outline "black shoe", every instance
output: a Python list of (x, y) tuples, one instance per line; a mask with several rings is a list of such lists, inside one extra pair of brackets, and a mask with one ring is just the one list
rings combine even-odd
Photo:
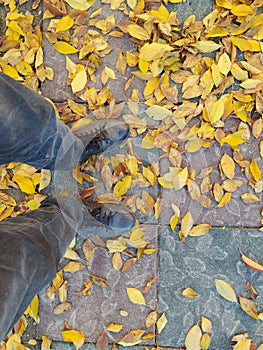
[(115, 119), (104, 119), (102, 120), (97, 120), (85, 126), (78, 129), (73, 130), (73, 134), (81, 140), (85, 146), (85, 149), (82, 154), (80, 160), (83, 161), (89, 158), (90, 156), (99, 154), (106, 150), (110, 146), (126, 139), (129, 135), (129, 128), (127, 124), (123, 121)]
[(131, 211), (125, 206), (120, 204), (104, 203), (100, 203), (82, 200), (86, 207), (93, 220), (89, 216), (87, 219), (82, 225), (82, 230), (87, 232), (93, 227), (92, 231), (96, 230), (94, 234), (101, 236), (110, 236), (119, 235), (132, 229), (136, 222), (135, 217)]

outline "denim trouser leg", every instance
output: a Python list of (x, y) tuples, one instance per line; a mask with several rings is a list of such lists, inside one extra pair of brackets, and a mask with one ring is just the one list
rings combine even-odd
[[(7, 333), (21, 316), (35, 295), (49, 283), (55, 275), (60, 260), (74, 236), (80, 224), (83, 220), (83, 211), (80, 202), (77, 198), (59, 199), (60, 210), (57, 205), (51, 204), (41, 207), (37, 210), (0, 222), (0, 342), (5, 337)], [(0, 164), (16, 161), (30, 164), (38, 168), (43, 168), (67, 170), (76, 164), (83, 149), (83, 143), (73, 135), (69, 128), (57, 120), (52, 105), (42, 97), (6, 75), (0, 72)]]
[(84, 147), (80, 139), (76, 138), (67, 126), (57, 119), (52, 105), (45, 98), (24, 86), (20, 83), (0, 72), (0, 164), (5, 164), (12, 161), (17, 162), (27, 163), (38, 168), (46, 168), (53, 169), (56, 167), (62, 170), (66, 170), (70, 169), (77, 164)]
[(52, 279), (55, 275), (58, 267), (59, 260), (63, 255), (74, 236), (75, 232), (73, 225), (69, 225), (58, 207), (54, 203), (40, 208), (38, 210), (26, 213), (14, 218), (9, 218), (0, 223), (0, 341), (2, 341), (7, 334), (19, 319), (33, 298), (35, 294), (42, 290)]

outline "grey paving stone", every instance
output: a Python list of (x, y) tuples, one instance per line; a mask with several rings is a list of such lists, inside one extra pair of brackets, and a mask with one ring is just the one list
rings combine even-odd
[[(194, 218), (195, 223), (208, 223), (214, 226), (247, 227), (258, 228), (260, 227), (262, 204), (262, 192), (257, 194), (259, 201), (252, 204), (246, 204), (240, 199), (241, 194), (248, 192), (255, 193), (249, 185), (248, 181), (239, 165), (235, 164), (235, 178), (243, 181), (242, 185), (237, 191), (233, 192), (230, 202), (225, 206), (221, 208), (217, 208), (217, 203), (208, 191), (207, 195), (212, 201), (211, 208), (205, 208), (196, 201), (191, 198), (186, 187), (178, 191), (170, 189), (161, 188), (162, 196), (164, 203), (164, 207), (159, 222), (162, 224), (168, 224), (173, 213), (171, 205), (173, 203), (180, 207), (182, 217), (189, 210)], [(215, 143), (207, 149), (202, 149), (199, 151), (191, 154), (186, 152), (183, 155), (183, 160), (182, 167), (186, 166), (190, 169), (195, 169), (197, 177), (201, 170), (213, 165), (213, 171), (209, 176), (212, 186), (215, 182), (222, 184), (223, 180), (221, 178), (219, 168), (220, 159), (225, 153), (233, 157), (233, 152), (230, 147), (226, 146), (220, 147)], [(240, 149), (245, 159), (251, 161), (252, 157), (256, 159), (261, 169), (263, 165), (262, 159), (259, 154), (259, 139), (255, 139), (253, 135), (249, 141), (241, 145)], [(167, 172), (171, 164), (165, 159), (160, 163), (162, 175)], [(200, 186), (202, 179), (196, 179), (196, 183)]]
[[(262, 263), (262, 251), (263, 245), (262, 232), (257, 230), (225, 229), (212, 229), (210, 233), (201, 237), (188, 237), (185, 243), (180, 242), (175, 234), (168, 229), (163, 228), (160, 233), (160, 267), (158, 285), (158, 307), (160, 312), (165, 312), (168, 319), (168, 323), (158, 338), (159, 345), (169, 347), (184, 346), (185, 337), (189, 329), (200, 320), (201, 315), (210, 319), (213, 325), (211, 350), (231, 350), (230, 341), (233, 336), (247, 331), (251, 339), (257, 344), (263, 343), (262, 324), (249, 316), (240, 308), (239, 304), (227, 301), (218, 294), (215, 287), (215, 279), (220, 279), (226, 281), (234, 288), (237, 296), (249, 297), (246, 288), (246, 282), (250, 281), (259, 294), (256, 303), (260, 311), (263, 299), (263, 275), (248, 268), (240, 259), (239, 248), (249, 257)], [(181, 295), (182, 290), (188, 287), (192, 288), (200, 295), (192, 300)]]
[[(54, 340), (62, 340), (61, 332), (64, 328), (64, 319), (74, 329), (83, 331), (88, 342), (96, 343), (98, 337), (108, 324), (113, 322), (123, 324), (123, 329), (118, 333), (107, 332), (109, 337), (109, 342), (117, 342), (127, 333), (133, 329), (145, 329), (145, 319), (150, 311), (156, 309), (157, 292), (155, 282), (151, 287), (148, 294), (145, 295), (147, 305), (135, 305), (129, 301), (126, 291), (126, 287), (134, 287), (142, 290), (147, 281), (156, 276), (157, 255), (144, 255), (140, 260), (135, 263), (134, 267), (124, 273), (114, 270), (112, 266), (112, 255), (103, 250), (97, 248), (94, 257), (88, 263), (87, 269), (82, 270), (71, 275), (67, 275), (69, 290), (68, 297), (68, 301), (73, 304), (73, 308), (68, 312), (61, 315), (53, 315), (53, 309), (59, 302), (57, 298), (53, 301), (49, 300), (46, 295), (45, 290), (40, 296), (40, 323), (37, 327), (37, 337), (39, 340), (43, 334)], [(97, 285), (92, 286), (91, 295), (87, 297), (83, 296), (78, 296), (74, 292), (82, 290), (84, 281), (90, 280), (90, 273), (107, 279), (109, 284), (109, 288), (103, 288)], [(157, 226), (153, 225), (146, 225), (145, 239), (150, 241), (152, 246), (157, 247)], [(128, 316), (124, 317), (119, 314), (121, 309), (128, 310)], [(154, 345), (154, 339), (142, 342), (142, 344)], [(145, 333), (154, 332), (154, 328), (152, 327)], [(81, 254), (80, 250), (76, 250)]]

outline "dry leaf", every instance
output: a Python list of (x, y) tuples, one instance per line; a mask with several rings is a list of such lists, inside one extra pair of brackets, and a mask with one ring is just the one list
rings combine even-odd
[(106, 326), (106, 330), (108, 330), (108, 331), (116, 333), (120, 332), (123, 327), (123, 326), (124, 325), (115, 323), (111, 323)]
[(234, 179), (233, 178), (235, 175), (235, 164), (232, 158), (226, 154), (225, 153), (222, 157), (220, 162), (221, 168), (225, 176), (230, 179)]
[(201, 316), (201, 327), (203, 332), (206, 333), (211, 333), (212, 331), (212, 322), (210, 320), (203, 316)]
[(246, 204), (250, 204), (254, 203), (259, 202), (259, 198), (255, 195), (251, 193), (245, 193), (241, 195), (241, 197), (242, 201)]
[(240, 296), (239, 298), (241, 309), (242, 307), (243, 311), (253, 318), (257, 320), (258, 320), (258, 313), (256, 305), (253, 301), (244, 297)]
[(225, 299), (233, 302), (237, 302), (237, 298), (235, 293), (233, 289), (228, 283), (223, 280), (216, 279), (215, 282), (217, 292)]
[(123, 346), (133, 346), (140, 343), (142, 341), (141, 338), (145, 332), (144, 330), (136, 329), (137, 330), (132, 330), (125, 335), (118, 343), (119, 344)]
[(73, 305), (69, 302), (64, 302), (62, 303), (61, 303), (57, 305), (56, 306), (53, 311), (54, 314), (57, 315), (64, 313), (71, 310)]
[(263, 265), (260, 264), (256, 262), (249, 258), (240, 251), (241, 256), (241, 260), (249, 267), (254, 270), (258, 272), (263, 272)]
[(151, 312), (147, 315), (145, 322), (146, 326), (146, 328), (148, 328), (152, 326), (157, 322), (158, 316), (157, 311), (153, 311)]
[(143, 294), (138, 289), (130, 287), (128, 287), (126, 288), (128, 296), (130, 301), (135, 304), (146, 305), (146, 303)]
[(158, 334), (160, 334), (166, 325), (168, 321), (166, 317), (165, 313), (162, 313), (162, 314), (158, 320), (157, 320), (156, 324), (158, 332)]
[(106, 278), (103, 278), (103, 277), (91, 274), (90, 276), (93, 282), (97, 285), (103, 288), (108, 288), (109, 284)]
[(63, 338), (64, 341), (69, 342), (73, 342), (73, 343), (78, 341), (85, 340), (85, 338), (84, 334), (80, 331), (71, 329), (72, 330), (65, 330), (61, 332), (61, 334)]
[(95, 250), (95, 249), (94, 245), (90, 239), (88, 239), (83, 242), (82, 248), (85, 258), (87, 261), (93, 258)]
[(100, 350), (106, 350), (108, 345), (108, 338), (107, 336), (103, 331), (98, 338), (96, 344), (97, 349)]
[(186, 336), (185, 341), (185, 345), (187, 350), (201, 350), (200, 343), (202, 335), (201, 329), (200, 329), (199, 325), (194, 325), (189, 331)]
[(211, 225), (209, 224), (200, 224), (196, 226), (195, 226), (190, 230), (189, 235), (190, 236), (200, 236), (204, 235), (208, 233), (211, 227)]
[(198, 296), (199, 295), (196, 291), (189, 287), (188, 287), (182, 291), (182, 295), (185, 297), (190, 298), (194, 298)]

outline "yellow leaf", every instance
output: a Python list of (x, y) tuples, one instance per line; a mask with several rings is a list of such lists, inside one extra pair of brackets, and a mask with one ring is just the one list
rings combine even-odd
[(174, 214), (170, 219), (170, 226), (173, 231), (174, 231), (175, 228), (177, 224), (179, 218), (178, 214)]
[(88, 9), (94, 4), (96, 0), (65, 0), (73, 9), (85, 11)]
[(201, 350), (200, 344), (202, 333), (200, 328), (199, 325), (194, 325), (189, 331), (186, 336), (185, 341), (186, 350)]
[(76, 75), (74, 79), (72, 80), (71, 84), (72, 92), (75, 93), (80, 91), (84, 89), (87, 83), (87, 74), (84, 68), (83, 70), (79, 71)]
[(126, 288), (129, 299), (132, 303), (137, 304), (146, 305), (146, 303), (143, 294), (138, 289), (134, 288), (131, 287), (131, 288), (128, 287)]
[(145, 325), (146, 323), (146, 328), (148, 328), (152, 326), (157, 322), (158, 316), (157, 311), (153, 311), (149, 313), (146, 318)]
[(181, 229), (180, 231), (185, 238), (189, 233), (191, 230), (193, 226), (194, 221), (193, 220), (192, 216), (190, 212), (187, 212), (184, 216), (181, 221)]
[(232, 287), (228, 283), (223, 280), (216, 279), (215, 282), (217, 292), (225, 299), (233, 302), (237, 302), (237, 298), (235, 293)]
[(12, 180), (19, 186), (22, 191), (23, 192), (27, 194), (34, 194), (35, 192), (35, 188), (31, 179), (30, 178), (18, 175), (14, 175)]
[(154, 43), (148, 44), (150, 43), (147, 43), (143, 45), (139, 53), (139, 58), (141, 58), (145, 60), (146, 61), (151, 61), (156, 60), (163, 57), (165, 54), (173, 50), (174, 48), (168, 44)]
[(233, 159), (229, 156), (226, 154), (224, 154), (221, 159), (220, 162), (221, 168), (225, 176), (230, 179), (234, 179), (233, 178), (235, 175), (235, 163)]
[(189, 168), (185, 167), (176, 174), (173, 178), (173, 184), (174, 188), (176, 191), (179, 190), (185, 186), (188, 178), (188, 169)]
[(84, 336), (83, 332), (77, 330), (73, 330), (73, 329), (71, 330), (65, 330), (61, 332), (62, 336), (64, 340), (64, 341), (69, 342), (75, 342), (83, 340), (85, 340), (85, 336)]
[(237, 62), (234, 62), (231, 67), (231, 74), (238, 80), (244, 81), (248, 79), (248, 73), (247, 71), (242, 69), (238, 64)]
[(30, 307), (29, 316), (30, 316), (34, 319), (36, 323), (39, 323), (40, 320), (39, 319), (38, 313), (39, 309), (39, 298), (37, 294), (33, 299), (30, 305)]
[(230, 200), (232, 196), (232, 193), (230, 193), (226, 192), (221, 199), (218, 205), (216, 206), (219, 208), (220, 208), (224, 206), (229, 203)]
[(80, 262), (77, 262), (71, 261), (65, 265), (63, 269), (63, 271), (71, 273), (74, 273), (81, 270), (82, 269), (83, 269), (87, 266), (85, 265)]
[(150, 38), (150, 37), (147, 31), (142, 27), (136, 24), (131, 24), (127, 26), (127, 31), (131, 36), (136, 38), (140, 40), (149, 40)]
[(218, 64), (217, 66), (214, 62), (211, 67), (212, 76), (215, 86), (218, 87), (222, 81), (223, 77), (223, 76), (219, 69)]
[(229, 192), (233, 192), (235, 191), (242, 185), (243, 181), (241, 180), (235, 179), (231, 179), (233, 180), (226, 180), (222, 183), (222, 187), (225, 191)]
[(162, 187), (167, 188), (174, 188), (173, 182), (172, 181), (168, 181), (165, 177), (159, 177), (158, 180), (159, 183)]
[(107, 67), (105, 67), (104, 70), (105, 74), (110, 78), (112, 79), (116, 79), (116, 77), (115, 73), (111, 68)]
[(164, 312), (157, 321), (156, 324), (158, 332), (158, 334), (160, 334), (166, 325), (168, 321)]
[(206, 35), (206, 38), (213, 37), (223, 37), (228, 35), (228, 30), (225, 28), (217, 26), (216, 26), (212, 28), (211, 29)]
[(262, 173), (259, 167), (255, 158), (253, 157), (250, 164), (249, 168), (251, 173), (255, 180), (255, 181), (259, 181), (261, 179)]
[(75, 75), (77, 67), (75, 63), (67, 56), (66, 57), (66, 68), (69, 73), (73, 75)]
[(200, 347), (201, 345), (202, 350), (208, 350), (210, 346), (211, 342), (211, 337), (208, 333), (204, 333), (201, 338), (200, 343)]
[(81, 116), (87, 116), (87, 113), (86, 106), (82, 104), (78, 103), (77, 103), (74, 101), (70, 99), (67, 100), (67, 101), (70, 108), (73, 112)]
[(67, 16), (62, 17), (58, 22), (56, 26), (56, 32), (66, 31), (70, 29), (72, 27), (74, 23), (74, 19), (71, 17), (67, 15)]
[(222, 74), (226, 76), (229, 72), (231, 68), (231, 61), (227, 53), (225, 51), (220, 57), (218, 61), (218, 66), (219, 70)]
[(213, 123), (217, 122), (223, 116), (225, 107), (225, 102), (223, 98), (220, 98), (219, 100), (214, 103), (210, 113), (209, 114), (209, 120)]
[(41, 350), (51, 350), (50, 346), (52, 341), (47, 337), (46, 336), (42, 336)]
[(255, 195), (251, 193), (245, 193), (241, 195), (241, 197), (242, 201), (246, 204), (250, 204), (255, 203), (260, 201), (260, 199)]
[(189, 236), (200, 236), (204, 235), (208, 233), (211, 227), (211, 225), (209, 224), (200, 224), (198, 225), (193, 227), (189, 233)]
[(151, 118), (155, 120), (162, 120), (168, 116), (172, 115), (172, 112), (164, 107), (157, 105), (153, 105), (150, 107), (145, 111), (147, 115)]
[(246, 89), (252, 89), (257, 87), (258, 85), (263, 84), (263, 81), (258, 79), (248, 79), (244, 81), (239, 85), (243, 88)]
[(234, 6), (231, 8), (231, 12), (236, 16), (248, 16), (248, 15), (253, 13), (253, 11), (251, 7), (247, 5), (243, 4), (239, 4), (239, 5)]
[(123, 337), (118, 343), (119, 344), (123, 346), (132, 346), (137, 344), (141, 342), (142, 341), (141, 338), (145, 332), (145, 330), (142, 330), (138, 329), (136, 330), (132, 330)]
[[(149, 62), (148, 62), (141, 58), (139, 58), (139, 62), (138, 64), (139, 68), (143, 74), (146, 74), (149, 68)], [(149, 82), (152, 82), (153, 84), (153, 80), (149, 80), (151, 81), (147, 82), (148, 86), (149, 89)], [(145, 93), (146, 95), (147, 97), (147, 89)], [(158, 77), (157, 80), (159, 81)]]
[(113, 255), (112, 260), (112, 265), (114, 269), (118, 271), (122, 268), (123, 264), (122, 257), (121, 259), (121, 254), (119, 252), (115, 252)]
[(253, 301), (242, 296), (240, 296), (239, 298), (241, 309), (242, 307), (243, 311), (253, 318), (257, 320), (258, 320), (258, 312), (256, 304)]
[(69, 54), (78, 53), (76, 52), (80, 51), (71, 45), (65, 42), (61, 41), (57, 41), (53, 46), (55, 50), (62, 54)]
[(108, 331), (116, 333), (120, 332), (123, 327), (123, 326), (124, 325), (115, 323), (111, 323), (106, 326), (106, 330), (108, 330)]
[(241, 129), (237, 131), (230, 134), (226, 136), (221, 139), (222, 143), (226, 143), (232, 146), (236, 146), (245, 142), (246, 142), (246, 140), (244, 136), (245, 129)]
[(206, 333), (211, 333), (212, 329), (212, 322), (210, 320), (203, 316), (201, 316), (201, 327), (203, 332)]
[(130, 189), (132, 182), (132, 177), (130, 176), (128, 176), (117, 182), (114, 188), (113, 192), (115, 196), (116, 197), (120, 197), (125, 194)]
[(222, 46), (212, 41), (204, 40), (202, 40), (192, 45), (202, 52), (207, 53), (213, 52), (217, 50)]
[(33, 71), (32, 68), (27, 62), (22, 61), (20, 62), (16, 65), (16, 67), (17, 71), (22, 75), (26, 76), (32, 74)]
[(228, 39), (230, 39), (230, 41), (242, 51), (246, 51), (257, 52), (261, 51), (261, 49), (260, 42), (256, 40), (251, 39), (247, 39), (239, 37), (232, 36)]
[(68, 302), (63, 302), (55, 306), (54, 310), (53, 308), (53, 312), (55, 315), (59, 315), (64, 313), (72, 309), (72, 303)]
[(190, 298), (194, 298), (198, 296), (199, 295), (196, 291), (189, 287), (185, 288), (182, 292), (182, 295), (185, 297)]
[(124, 240), (107, 240), (107, 247), (110, 253), (121, 252), (125, 250), (126, 248), (126, 241)]

